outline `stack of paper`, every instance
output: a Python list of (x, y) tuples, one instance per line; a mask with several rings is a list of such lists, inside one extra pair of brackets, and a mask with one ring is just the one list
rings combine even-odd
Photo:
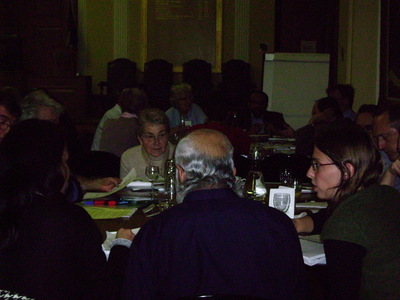
[(311, 266), (318, 264), (326, 264), (326, 259), (324, 251), (323, 245), (320, 241), (320, 236), (318, 235), (311, 235), (313, 236), (301, 237), (300, 238), (300, 242), (302, 250), (304, 262), (306, 265)]

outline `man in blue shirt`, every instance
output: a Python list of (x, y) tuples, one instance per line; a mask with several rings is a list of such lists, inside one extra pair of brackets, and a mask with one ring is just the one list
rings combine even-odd
[(303, 261), (298, 238), (291, 220), (284, 214), (259, 202), (238, 197), (233, 160), (233, 148), (227, 137), (218, 131), (203, 129), (192, 132), (181, 140), (177, 146), (175, 156), (177, 171), (178, 204), (170, 209), (163, 212), (145, 224), (134, 239), (130, 251), (130, 259), (127, 267), (123, 295), (123, 299), (176, 299), (189, 296), (214, 294), (255, 296), (270, 299), (300, 299), (302, 295), (302, 280)]

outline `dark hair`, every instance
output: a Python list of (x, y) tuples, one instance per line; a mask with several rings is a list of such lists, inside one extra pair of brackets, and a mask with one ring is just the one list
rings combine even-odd
[(348, 84), (337, 84), (330, 88), (328, 88), (328, 93), (330, 93), (336, 90), (338, 90), (343, 98), (347, 98), (349, 101), (349, 106), (352, 107), (354, 101), (355, 91), (354, 87), (352, 85)]
[(336, 114), (342, 116), (342, 111), (341, 113), (340, 107), (338, 103), (334, 98), (330, 97), (326, 97), (319, 99), (317, 103), (318, 110), (321, 112), (331, 109)]
[[(356, 125), (348, 123), (345, 125), (323, 125), (319, 127), (315, 137), (315, 146), (332, 160), (339, 169), (341, 174), (340, 183), (338, 184), (336, 193), (333, 200), (338, 203), (361, 188), (365, 188), (378, 182), (383, 168), (380, 154), (373, 141), (363, 129)], [(351, 164), (354, 168), (354, 175), (348, 179), (349, 170), (347, 164)]]
[(19, 119), (21, 115), (21, 108), (19, 104), (19, 98), (15, 95), (9, 92), (7, 91), (9, 90), (2, 89), (0, 92), (0, 105), (5, 107), (8, 111), (15, 119)]
[(388, 113), (388, 118), (390, 127), (395, 128), (399, 133), (400, 131), (400, 104), (392, 104), (383, 107), (379, 107), (375, 115), (376, 116), (383, 115), (381, 114)]
[(16, 219), (20, 212), (31, 200), (36, 193), (51, 198), (58, 197), (63, 186), (65, 180), (60, 170), (65, 143), (63, 136), (57, 125), (50, 122), (36, 119), (31, 119), (17, 124), (6, 136), (0, 145), (0, 249), (6, 246), (18, 237), (18, 229), (16, 225)]
[(378, 109), (378, 106), (373, 104), (364, 104), (359, 107), (357, 114), (365, 113), (369, 113), (373, 115), (375, 115)]
[(261, 95), (264, 99), (265, 102), (268, 107), (269, 97), (266, 93), (261, 90), (253, 90), (250, 95), (251, 96), (253, 94), (257, 94)]
[(126, 112), (138, 114), (140, 113), (140, 111), (148, 107), (148, 101), (147, 96), (145, 92), (137, 88), (125, 88), (121, 93), (119, 97), (119, 101), (121, 108), (122, 112)]

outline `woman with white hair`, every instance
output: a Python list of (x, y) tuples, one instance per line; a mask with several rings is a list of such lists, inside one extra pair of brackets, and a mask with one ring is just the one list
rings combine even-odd
[(121, 156), (120, 177), (123, 178), (134, 169), (137, 178), (145, 177), (145, 172), (146, 166), (154, 165), (159, 167), (162, 175), (163, 174), (164, 166), (167, 159), (172, 159), (174, 154), (175, 147), (170, 143), (168, 142), (169, 134), (169, 130), (168, 119), (162, 110), (155, 108), (150, 108), (142, 111), (139, 116), (138, 138), (141, 144), (126, 150)]
[(207, 117), (201, 108), (197, 104), (193, 103), (192, 89), (190, 85), (186, 83), (182, 83), (173, 86), (171, 90), (170, 102), (172, 107), (167, 110), (166, 114), (169, 120), (169, 124), (171, 128), (175, 128), (179, 126), (181, 118), (185, 119), (185, 121), (189, 123), (189, 126), (191, 126), (199, 124), (203, 124), (207, 121)]

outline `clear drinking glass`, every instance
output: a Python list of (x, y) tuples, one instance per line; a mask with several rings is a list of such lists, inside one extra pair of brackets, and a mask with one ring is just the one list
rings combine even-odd
[(154, 182), (158, 179), (160, 172), (159, 167), (157, 166), (147, 166), (145, 170), (145, 174), (147, 179), (151, 182), (151, 200), (155, 199), (154, 198)]
[(264, 202), (266, 198), (267, 194), (267, 190), (264, 181), (262, 172), (258, 171), (250, 171), (247, 176), (244, 190), (244, 194), (246, 198), (251, 199), (258, 201)]
[(273, 199), (273, 204), (275, 208), (285, 213), (287, 212), (290, 206), (290, 194), (286, 193), (275, 193)]
[(163, 195), (158, 197), (158, 205), (160, 210), (164, 210), (169, 208), (175, 205), (176, 203), (176, 182), (174, 176), (169, 175), (165, 180), (164, 188), (164, 192)]

